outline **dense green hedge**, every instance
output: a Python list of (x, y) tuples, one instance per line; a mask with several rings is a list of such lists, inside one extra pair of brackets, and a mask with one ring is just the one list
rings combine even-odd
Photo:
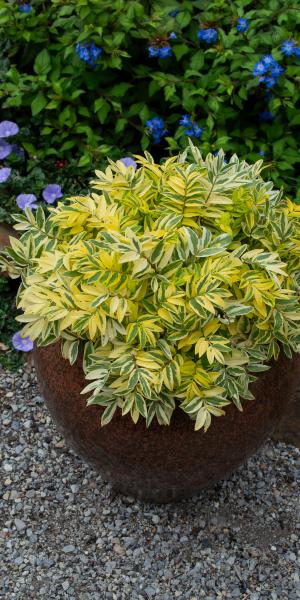
[[(297, 27), (300, 21), (300, 8), (297, 0), (216, 1), (152, 2), (129, 0), (64, 0), (21, 2), (0, 0), (1, 57), (0, 64), (0, 100), (2, 118), (13, 120), (20, 126), (18, 141), (26, 152), (25, 160), (8, 157), (3, 163), (15, 166), (10, 181), (5, 186), (7, 201), (20, 191), (39, 192), (45, 183), (62, 182), (65, 193), (82, 188), (96, 165), (102, 166), (108, 154), (115, 159), (148, 147), (157, 159), (174, 152), (186, 144), (188, 129), (178, 124), (182, 115), (189, 114), (192, 122), (203, 128), (203, 134), (193, 139), (204, 153), (222, 148), (229, 154), (235, 152), (249, 161), (257, 160), (259, 152), (263, 155), (269, 168), (268, 176), (295, 197), (300, 162), (295, 132), (300, 123), (299, 95), (300, 67), (299, 50), (288, 55), (281, 44), (292, 38), (297, 49)], [(284, 71), (272, 84), (253, 74), (254, 65), (270, 53)], [(145, 123), (154, 117), (163, 118), (164, 124), (158, 144)], [(150, 57), (149, 45), (155, 48), (170, 48), (166, 58)], [(217, 39), (209, 43), (198, 32), (208, 28), (217, 32)], [(239, 17), (247, 19), (247, 29), (237, 27)], [(94, 58), (87, 62), (83, 56), (92, 48)]]

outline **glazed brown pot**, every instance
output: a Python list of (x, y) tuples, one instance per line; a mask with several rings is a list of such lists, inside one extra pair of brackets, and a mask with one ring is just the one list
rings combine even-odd
[(259, 379), (250, 386), (255, 397), (254, 401), (243, 401), (244, 411), (240, 412), (233, 404), (226, 407), (226, 416), (213, 417), (212, 424), (207, 433), (193, 430), (194, 424), (182, 410), (178, 409), (173, 413), (170, 426), (161, 426), (155, 420), (147, 430), (143, 417), (135, 425), (129, 416), (115, 415), (112, 421), (104, 427), (100, 426), (101, 407), (85, 405), (88, 396), (79, 394), (86, 384), (80, 358), (73, 367), (61, 355), (59, 343), (34, 350), (34, 358), (39, 384), (53, 419), (69, 445), (81, 456), (98, 469), (105, 480), (111, 482), (116, 491), (145, 500), (161, 503), (178, 500), (188, 497), (213, 484), (235, 469), (257, 450), (273, 431), (286, 411), (296, 383), (300, 366), (300, 354), (290, 360), (283, 356), (269, 370), (259, 375)]

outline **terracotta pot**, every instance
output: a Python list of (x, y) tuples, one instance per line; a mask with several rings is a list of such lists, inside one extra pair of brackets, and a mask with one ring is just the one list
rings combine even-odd
[(299, 379), (298, 382), (298, 386), (296, 391), (293, 397), (293, 400), (290, 404), (289, 409), (286, 413), (276, 429), (272, 437), (275, 441), (279, 441), (283, 442), (287, 444), (291, 444), (299, 448), (300, 448), (300, 396)]
[(189, 497), (223, 478), (246, 460), (272, 433), (286, 411), (296, 383), (300, 366), (300, 354), (290, 360), (283, 356), (250, 387), (256, 399), (252, 401), (244, 401), (244, 409), (242, 413), (233, 405), (226, 406), (226, 416), (213, 418), (211, 426), (207, 432), (193, 430), (194, 424), (184, 412), (178, 409), (174, 412), (170, 426), (160, 426), (155, 420), (147, 430), (142, 417), (135, 426), (130, 416), (115, 415), (112, 421), (104, 427), (100, 426), (101, 407), (86, 405), (87, 395), (79, 395), (86, 384), (80, 358), (73, 367), (61, 355), (59, 343), (47, 347), (34, 349), (34, 358), (39, 384), (54, 421), (68, 443), (76, 452), (99, 470), (105, 480), (111, 482), (116, 491), (142, 499), (161, 503)]

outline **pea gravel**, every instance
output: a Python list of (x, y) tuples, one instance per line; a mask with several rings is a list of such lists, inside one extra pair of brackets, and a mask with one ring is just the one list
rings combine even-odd
[(53, 425), (37, 388), (34, 369), (29, 364), (15, 375), (2, 370), (0, 376), (2, 457), (1, 506), (1, 529), (0, 536), (2, 567), (1, 571), (0, 598), (12, 600), (64, 599), (73, 600), (140, 600), (153, 598), (160, 600), (188, 599), (293, 600), (300, 598), (299, 555), (299, 503), (298, 482), (300, 466), (300, 451), (290, 446), (268, 442), (260, 452), (231, 477), (189, 501), (161, 506), (137, 502), (133, 498), (114, 496), (108, 484), (69, 450)]

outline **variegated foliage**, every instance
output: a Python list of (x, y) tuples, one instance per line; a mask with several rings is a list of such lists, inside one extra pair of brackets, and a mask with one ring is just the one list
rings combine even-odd
[(186, 152), (157, 165), (149, 154), (137, 157), (139, 168), (125, 167), (122, 162), (110, 162), (105, 172), (97, 172), (90, 196), (70, 198), (65, 205), (61, 201), (46, 220), (41, 207), (34, 215), (27, 209), (24, 215), (17, 215), (16, 229), (23, 232), (20, 240), (11, 239), (11, 248), (2, 253), (1, 264), (14, 277), (21, 275), (22, 281), (18, 295), (18, 306), (24, 313), (17, 319), (25, 324), (23, 331), (40, 345), (47, 345), (62, 339), (62, 355), (74, 364), (80, 351), (88, 384), (82, 392), (90, 394), (88, 403), (104, 406), (102, 424), (108, 423), (118, 407), (136, 422), (142, 414), (148, 426), (155, 416), (161, 424), (168, 424), (175, 406), (179, 405), (195, 422), (195, 429), (209, 428), (212, 415), (224, 415), (224, 406), (232, 402), (242, 411), (241, 399), (252, 399), (248, 387), (256, 373), (269, 368), (264, 364), (273, 357), (277, 359), (281, 348), (289, 356), (299, 348), (300, 337), (299, 282), (299, 208), (261, 179), (262, 160), (250, 166), (234, 155), (227, 165), (222, 152), (216, 158), (209, 154), (205, 160), (192, 144)]

